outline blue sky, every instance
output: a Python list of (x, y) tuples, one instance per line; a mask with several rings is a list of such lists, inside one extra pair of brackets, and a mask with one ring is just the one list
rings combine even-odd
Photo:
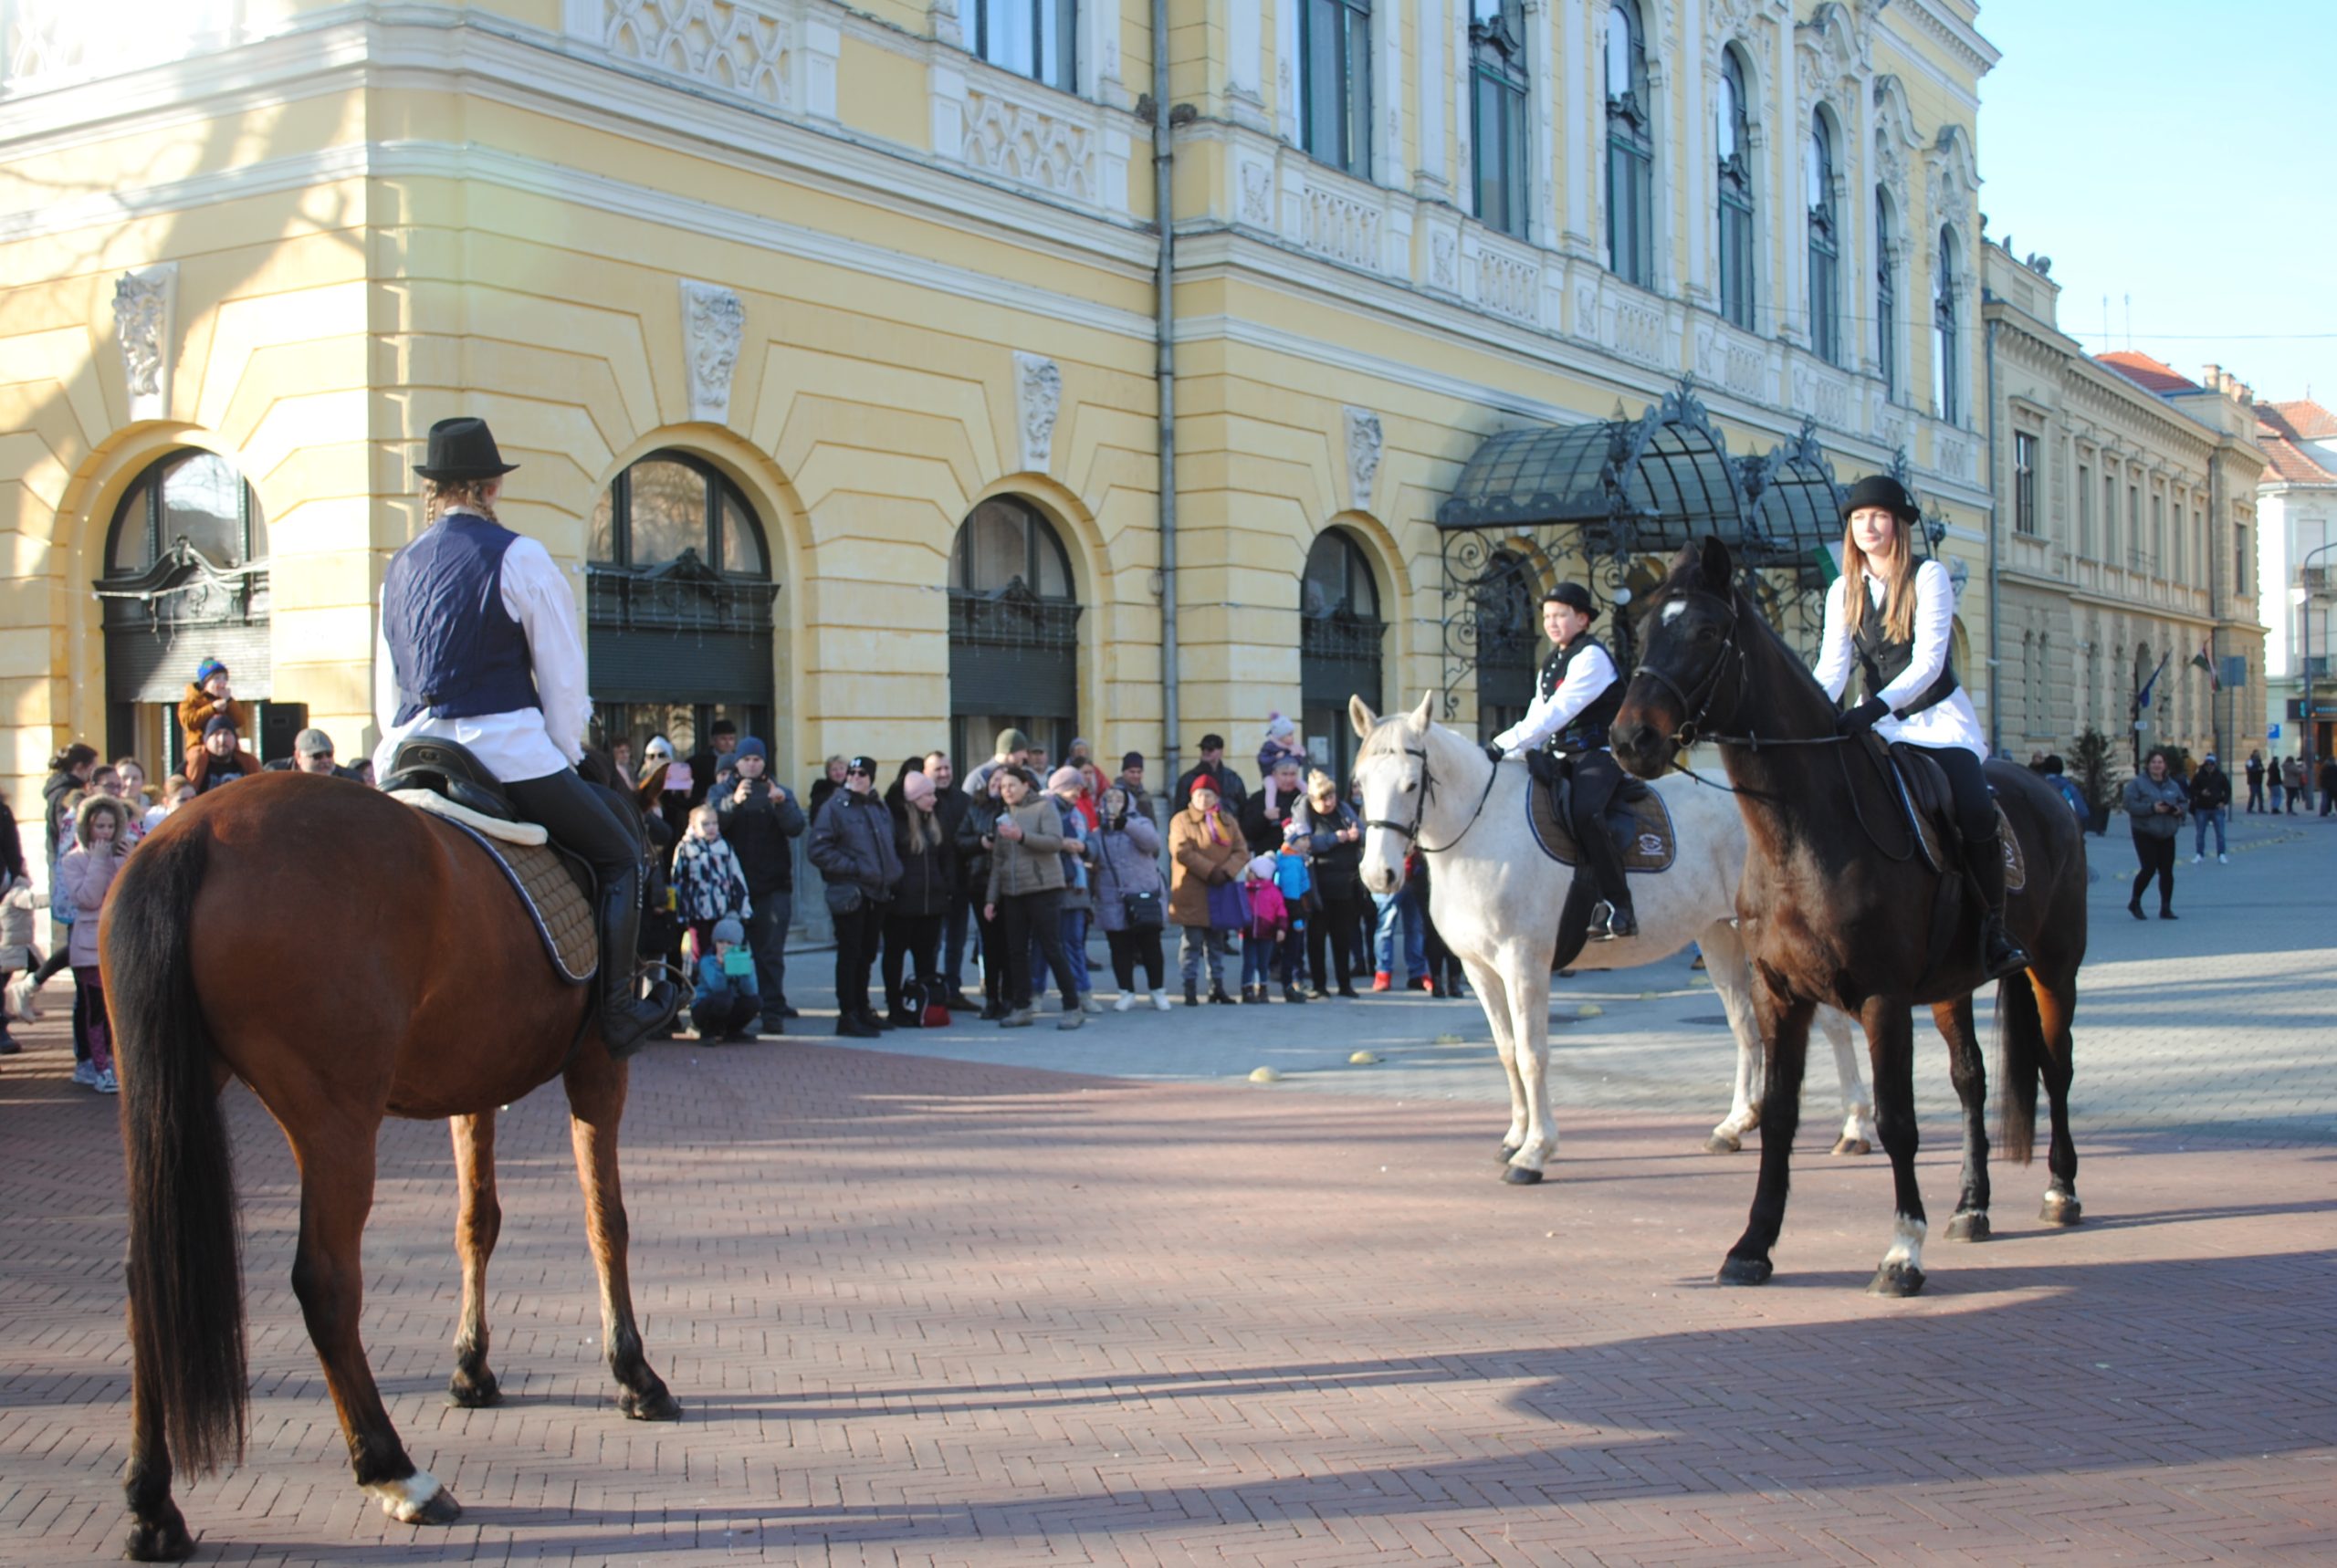
[(2061, 292), (2060, 326), (2093, 351), (2133, 347), (2196, 379), (2205, 362), (2221, 363), (2273, 402), (2311, 395), (2337, 405), (2337, 213), (2321, 161), (2308, 151), (2329, 140), (2327, 72), (2337, 39), (2337, 0), (2258, 0), (2233, 7), (2179, 0), (1983, 0), (1978, 26), (2004, 57), (1982, 81), (1978, 146), (1988, 233), (2021, 256), (2049, 255)]

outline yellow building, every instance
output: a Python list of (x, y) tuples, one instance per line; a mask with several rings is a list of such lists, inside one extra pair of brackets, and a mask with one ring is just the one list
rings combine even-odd
[[(1845, 478), (1904, 457), (1967, 581), (1986, 559), (1975, 123), (1977, 79), (1994, 60), (1968, 0), (1167, 0), (1162, 96), (1151, 6), (1133, 0), (22, 0), (6, 10), (0, 104), (0, 529), (10, 568), (0, 619), (0, 778), (22, 814), (53, 748), (79, 737), (165, 765), (162, 708), (213, 651), (275, 716), (270, 752), (305, 718), (355, 752), (368, 741), (372, 608), (385, 560), (421, 524), (410, 466), (433, 420), (483, 414), (518, 464), (501, 512), (575, 571), (599, 697), (617, 730), (681, 741), (726, 713), (772, 737), (780, 776), (802, 780), (836, 749), (902, 757), (944, 740), (979, 755), (1002, 719), (1165, 761), (1212, 727), (1246, 755), (1271, 710), (1305, 711), (1310, 742), (1343, 760), (1333, 698), (1356, 688), (1382, 705), (1439, 688), (1457, 723), (1478, 720), (1478, 645), (1503, 653), (1504, 582), (1531, 594), (1593, 543), (1599, 591), (1615, 598), (1681, 518), (1645, 517), (1624, 473), (1604, 523), (1512, 494), (1500, 528), (1440, 528), (1440, 511), (1490, 437), (1598, 425), (1723, 475), (1722, 528), (1826, 497), (1819, 455)], [(1698, 383), (1673, 423), (1629, 426), (1687, 376)], [(1173, 432), (1173, 559), (1164, 548), (1163, 430)], [(1155, 172), (1175, 214), (1167, 298)], [(1782, 567), (1810, 541), (1762, 523)], [(1813, 444), (1746, 474), (1808, 423)]]

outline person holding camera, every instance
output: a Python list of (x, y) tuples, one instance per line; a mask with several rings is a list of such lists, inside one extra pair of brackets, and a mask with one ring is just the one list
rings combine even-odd
[(1058, 806), (1027, 768), (1000, 769), (1002, 808), (983, 844), (991, 856), (984, 899), (984, 917), (997, 923), (1003, 953), (1002, 998), (1009, 1010), (1000, 1022), (1001, 1028), (1028, 1027), (1034, 1019), (1032, 954), (1034, 946), (1053, 975), (1064, 998), (1058, 1030), (1074, 1030), (1085, 1023), (1076, 980), (1064, 948), (1061, 913), (1066, 879), (1063, 855), (1068, 841)]
[(2163, 750), (2153, 750), (2146, 760), (2144, 772), (2126, 781), (2122, 802), (2129, 816), (2139, 867), (2127, 908), (2136, 920), (2146, 919), (2142, 904), (2143, 894), (2155, 877), (2160, 886), (2160, 919), (2175, 920), (2171, 905), (2177, 841), (2183, 820), (2189, 810), (2189, 800), (2180, 781), (2170, 775), (2168, 757)]
[(732, 847), (747, 883), (751, 910), (742, 924), (746, 945), (752, 954), (760, 1008), (760, 1031), (773, 1036), (783, 1032), (784, 1019), (801, 1015), (787, 1003), (784, 992), (785, 943), (792, 917), (793, 868), (790, 841), (804, 834), (807, 825), (803, 811), (790, 790), (768, 777), (768, 754), (763, 741), (749, 735), (737, 739), (725, 785), (713, 798), (724, 835)]
[(1105, 934), (1119, 993), (1114, 1010), (1125, 1013), (1137, 1004), (1136, 970), (1143, 967), (1153, 1008), (1168, 1011), (1162, 939), (1166, 918), (1165, 891), (1158, 861), (1161, 843), (1158, 830), (1124, 783), (1113, 783), (1101, 791), (1094, 881), (1096, 922)]
[(851, 1038), (874, 1038), (893, 1025), (873, 1014), (868, 980), (883, 926), (885, 906), (903, 873), (891, 814), (873, 788), (878, 766), (873, 758), (859, 755), (848, 762), (843, 789), (832, 795), (812, 825), (807, 845), (807, 856), (823, 873), (836, 940), (835, 977), (838, 1010), (836, 1034)]

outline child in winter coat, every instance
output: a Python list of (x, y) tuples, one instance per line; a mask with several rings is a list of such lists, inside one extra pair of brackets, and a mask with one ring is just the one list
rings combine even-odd
[(736, 917), (724, 916), (711, 926), (711, 948), (698, 958), (691, 1008), (692, 1020), (702, 1041), (747, 1042), (756, 1039), (755, 1027), (761, 1011), (752, 952), (746, 947), (744, 928)]
[(75, 815), (76, 847), (58, 862), (56, 875), (58, 899), (68, 902), (75, 913), (69, 942), (69, 957), (86, 1021), (90, 1055), (89, 1086), (104, 1094), (118, 1093), (105, 1004), (98, 940), (101, 912), (113, 881), (129, 852), (127, 806), (113, 796), (90, 792), (84, 800)]
[(236, 734), (249, 733), (249, 716), (246, 705), (232, 696), (228, 667), (215, 658), (204, 659), (178, 707), (178, 717), (184, 743), (182, 750), (190, 756), (202, 749), (208, 723), (215, 717), (227, 717)]
[(35, 911), (48, 906), (48, 894), (34, 891), (28, 879), (18, 875), (0, 897), (0, 991), (7, 995), (7, 1009), (0, 1012), (0, 1055), (16, 1055), (22, 1047), (7, 1033), (6, 1021), (11, 1015), (28, 1022), (38, 1017), (30, 1003), (30, 988), (25, 988), (20, 1004), (18, 988), (11, 979), (19, 970), (28, 974), (38, 967), (43, 957), (35, 944), (37, 920)]
[(1265, 1004), (1274, 953), (1289, 929), (1290, 911), (1275, 880), (1277, 856), (1260, 854), (1246, 863), (1242, 885), (1251, 911), (1242, 946), (1242, 1002)]
[(1279, 943), (1274, 969), (1282, 984), (1285, 1002), (1303, 1002), (1308, 999), (1299, 983), (1304, 976), (1307, 924), (1306, 914), (1312, 885), (1312, 873), (1308, 857), (1309, 837), (1305, 825), (1294, 814), (1284, 829), (1283, 845), (1274, 858), (1274, 879), (1288, 911), (1288, 930)]
[(688, 812), (688, 831), (675, 848), (670, 876), (678, 916), (685, 924), (693, 939), (692, 958), (700, 959), (714, 951), (714, 926), (725, 917), (736, 917), (742, 922), (751, 912), (746, 880), (734, 851), (722, 839), (718, 812), (713, 805), (704, 803)]

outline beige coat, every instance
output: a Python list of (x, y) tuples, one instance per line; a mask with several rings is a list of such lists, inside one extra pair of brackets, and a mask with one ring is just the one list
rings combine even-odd
[(1231, 811), (1220, 809), (1220, 830), (1226, 841), (1213, 844), (1201, 812), (1189, 806), (1171, 818), (1168, 839), (1173, 873), (1168, 915), (1172, 925), (1203, 927), (1210, 925), (1206, 894), (1211, 881), (1235, 878), (1250, 856), (1247, 844)]
[(985, 902), (995, 904), (1005, 898), (1060, 889), (1065, 885), (1061, 854), (1065, 846), (1059, 812), (1051, 798), (1034, 791), (1019, 806), (1003, 810), (999, 819), (1001, 826), (1011, 818), (1025, 834), (1020, 841), (998, 835), (992, 847), (990, 876)]

